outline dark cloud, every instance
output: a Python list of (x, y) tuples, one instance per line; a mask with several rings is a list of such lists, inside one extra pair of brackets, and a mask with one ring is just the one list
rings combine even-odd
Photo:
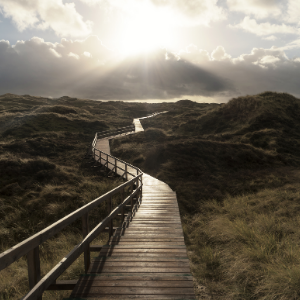
[(219, 46), (215, 51), (213, 51), (211, 56), (204, 50), (191, 47), (192, 51), (182, 52), (181, 57), (194, 62), (196, 65), (200, 65), (223, 78), (229, 78), (234, 85), (236, 95), (254, 94), (269, 90), (274, 91), (291, 93), (299, 97), (300, 95), (300, 87), (298, 81), (300, 73), (300, 58), (289, 59), (283, 50), (273, 47), (269, 49), (258, 48), (254, 48), (250, 54), (244, 54), (236, 58), (232, 58), (226, 53), (224, 48)]
[(102, 45), (101, 41), (96, 37), (90, 37), (81, 41), (72, 41), (63, 39), (61, 43), (54, 44), (45, 42), (39, 38), (34, 38), (29, 41), (19, 42), (12, 47), (7, 41), (0, 41), (0, 94), (8, 93), (27, 94), (57, 97), (64, 95), (87, 98), (113, 100), (171, 99), (185, 96), (224, 97), (230, 98), (238, 95), (253, 94), (268, 90), (291, 93), (300, 97), (300, 89), (298, 80), (300, 73), (300, 58), (289, 59), (283, 50), (274, 47), (269, 49), (254, 48), (251, 53), (234, 58), (227, 54), (224, 48), (220, 46), (210, 53), (193, 45), (188, 46), (186, 50), (176, 54), (160, 49), (151, 53), (122, 58)]
[(231, 90), (229, 84), (211, 72), (189, 62), (180, 60), (173, 54), (160, 49), (152, 53), (121, 59), (102, 45), (97, 37), (91, 37), (81, 41), (68, 41), (64, 39), (60, 44), (47, 43), (38, 37), (25, 42), (18, 42), (15, 46), (11, 46), (7, 41), (0, 41), (0, 94), (11, 93), (40, 95), (58, 97), (66, 94), (72, 96), (102, 99), (119, 99), (123, 100), (138, 99), (150, 99), (159, 98), (166, 99), (188, 95), (194, 95), (213, 96), (219, 92)]

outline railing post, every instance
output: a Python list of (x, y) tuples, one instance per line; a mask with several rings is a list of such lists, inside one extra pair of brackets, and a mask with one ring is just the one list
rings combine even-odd
[[(88, 217), (88, 213), (86, 213), (86, 214), (82, 216), (82, 230), (83, 238), (85, 238), (89, 233), (89, 226)], [(88, 243), (84, 251), (84, 258), (85, 274), (87, 274), (90, 264), (90, 248)]]
[[(131, 197), (131, 212), (133, 212), (133, 208), (134, 204), (133, 201), (133, 197)], [(134, 193), (133, 192), (133, 181), (132, 181), (130, 190), (130, 194)]]
[(117, 175), (117, 160), (115, 156), (115, 172)]
[[(124, 220), (125, 206), (122, 207), (121, 218), (121, 222), (123, 225)], [(124, 200), (124, 188), (123, 188), (120, 193), (121, 193), (121, 204)]]
[[(112, 218), (109, 222), (109, 239), (113, 234), (113, 220)], [(107, 203), (108, 205), (108, 216), (111, 213), (112, 209), (112, 198), (111, 196)]]
[(100, 158), (100, 150), (97, 149), (98, 153), (97, 163), (98, 162), (99, 164), (99, 161), (101, 165)]
[(128, 173), (127, 169), (127, 165), (125, 162), (125, 176), (126, 182), (128, 179)]
[(99, 158), (100, 164), (102, 164), (101, 159), (102, 161), (101, 154), (102, 152), (100, 150), (99, 154)]
[[(38, 245), (37, 247), (36, 247), (28, 252), (27, 254), (28, 274), (29, 284), (29, 288), (31, 289), (37, 284), (41, 277), (40, 266), (39, 247)], [(40, 300), (42, 299), (42, 296), (41, 296), (37, 299)]]
[(106, 159), (107, 169), (109, 169), (108, 164), (108, 154), (106, 154)]
[(142, 195), (143, 187), (143, 183), (142, 179), (143, 175), (140, 176), (140, 182), (139, 180), (140, 184), (140, 204), (142, 201)]

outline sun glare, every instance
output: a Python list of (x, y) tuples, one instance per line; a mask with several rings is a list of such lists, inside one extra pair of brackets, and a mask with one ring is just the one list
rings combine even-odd
[(148, 52), (159, 47), (168, 47), (171, 41), (171, 31), (168, 25), (169, 17), (167, 12), (163, 11), (154, 11), (154, 9), (150, 9), (145, 7), (143, 11), (139, 12), (138, 16), (136, 15), (132, 16), (126, 23), (122, 31), (121, 35), (122, 43), (120, 51), (125, 55), (132, 55), (137, 54), (143, 52)]

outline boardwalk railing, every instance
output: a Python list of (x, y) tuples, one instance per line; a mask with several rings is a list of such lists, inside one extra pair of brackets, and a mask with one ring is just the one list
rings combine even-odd
[[(65, 289), (55, 280), (84, 252), (85, 273), (88, 269), (90, 264), (90, 244), (108, 225), (109, 236), (113, 235), (113, 219), (120, 214), (123, 222), (124, 216), (125, 206), (130, 203), (132, 211), (135, 198), (137, 204), (140, 203), (142, 194), (142, 176), (143, 174), (141, 170), (95, 148), (98, 138), (103, 138), (103, 136), (111, 136), (125, 132), (125, 127), (121, 130), (109, 131), (102, 133), (96, 133), (92, 146), (93, 157), (100, 163), (104, 162), (108, 168), (110, 166), (112, 171), (116, 172), (120, 170), (125, 172), (121, 175), (127, 179), (130, 174), (133, 178), (71, 213), (48, 227), (0, 254), (0, 271), (4, 269), (23, 256), (27, 255), (29, 285), (30, 291), (23, 299), (41, 299), (43, 292), (51, 286), (51, 290), (60, 289)], [(41, 279), (39, 251), (39, 246), (43, 243), (79, 218), (82, 218), (82, 228), (83, 240), (77, 245), (50, 271)], [(91, 210), (97, 207), (104, 202), (108, 203), (109, 210), (107, 216), (89, 232), (89, 224), (88, 217)], [(112, 197), (117, 194), (121, 194), (121, 204), (112, 209)], [(125, 196), (124, 190), (129, 187), (130, 191), (129, 195)], [(133, 126), (128, 126), (127, 132), (131, 130)], [(120, 163), (124, 164), (124, 168), (121, 168)], [(134, 170), (134, 174), (128, 170)]]
[(133, 125), (128, 126), (119, 128), (118, 128), (114, 130), (105, 131), (101, 132), (97, 132), (96, 134), (96, 138), (99, 139), (111, 136), (120, 135), (118, 134), (133, 132), (135, 131), (135, 126)]

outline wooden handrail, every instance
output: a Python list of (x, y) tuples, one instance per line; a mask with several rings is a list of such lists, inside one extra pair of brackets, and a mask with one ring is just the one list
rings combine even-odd
[(137, 189), (130, 195), (117, 207), (101, 222), (82, 240), (79, 244), (75, 246), (73, 250), (66, 255), (57, 265), (42, 278), (26, 296), (22, 298), (22, 300), (37, 299), (65, 270), (75, 261), (84, 250), (86, 246), (92, 242), (105, 228), (108, 222), (119, 213), (122, 209), (139, 191), (139, 189)]
[[(104, 159), (107, 165), (110, 164), (114, 166), (112, 170), (117, 173), (118, 168), (124, 171), (125, 179), (128, 180), (128, 174), (134, 177), (133, 178), (78, 209), (44, 229), (23, 241), (0, 254), (0, 271), (8, 266), (23, 256), (27, 254), (29, 285), (30, 291), (23, 299), (41, 299), (41, 295), (79, 256), (80, 254), (84, 252), (85, 271), (87, 271), (90, 261), (90, 252), (89, 245), (104, 229), (109, 222), (109, 234), (112, 235), (112, 221), (114, 217), (118, 216), (119, 211), (124, 217), (124, 210), (127, 203), (131, 200), (131, 207), (133, 210), (133, 198), (136, 197), (138, 203), (140, 202), (142, 189), (142, 177), (143, 173), (140, 169), (125, 162), (96, 148), (96, 144), (98, 139), (98, 133), (96, 133), (91, 148), (93, 154), (93, 158), (100, 158), (100, 163)], [(44, 242), (73, 222), (79, 218), (82, 218), (83, 236), (83, 240), (46, 275), (40, 280), (40, 269), (39, 246)], [(89, 233), (88, 215), (91, 210), (105, 201), (111, 201), (111, 198), (119, 192), (121, 192), (123, 202), (113, 210), (109, 209), (109, 215)], [(125, 129), (133, 128), (135, 126), (131, 125), (114, 131), (109, 131), (105, 133), (111, 136), (115, 133), (125, 132)], [(124, 189), (130, 187), (131, 194), (124, 200)], [(136, 174), (128, 173), (128, 166), (136, 170)], [(125, 170), (116, 164), (121, 161), (125, 166)], [(110, 162), (108, 158), (113, 158), (113, 162)], [(133, 185), (137, 187), (133, 191)]]
[[(105, 164), (108, 168), (108, 164), (114, 165), (115, 164), (111, 162), (108, 160), (108, 156), (109, 157), (113, 159), (115, 163), (118, 162), (122, 163), (125, 165), (125, 169), (124, 169), (119, 166), (115, 165), (115, 169), (115, 173), (117, 173), (117, 169), (123, 170), (124, 172), (123, 177), (125, 174), (126, 181), (128, 178), (128, 174), (134, 177), (140, 174), (142, 174), (142, 171), (138, 168), (124, 161), (104, 152), (96, 148), (97, 141), (99, 138), (99, 136), (97, 132), (94, 139), (92, 143), (91, 148), (92, 155), (94, 160), (103, 163), (100, 161), (104, 160), (105, 161), (104, 166)], [(136, 174), (131, 174), (133, 173), (128, 172), (128, 167), (130, 167), (135, 170), (136, 170)], [(113, 131), (111, 131), (108, 136), (113, 136)], [(125, 128), (131, 127), (134, 126), (133, 124), (132, 126), (124, 127)], [(142, 184), (142, 180), (140, 177), (140, 181)], [(98, 152), (98, 155), (95, 153)]]
[(140, 173), (137, 177), (133, 178), (127, 182), (117, 187), (80, 208), (61, 219), (39, 232), (18, 244), (14, 246), (0, 254), (0, 271), (7, 267), (21, 257), (26, 254), (31, 250), (38, 246), (60, 231), (73, 222), (87, 213), (92, 209), (100, 205), (100, 204), (119, 192), (126, 187), (131, 185), (132, 182), (138, 177), (143, 176)]

